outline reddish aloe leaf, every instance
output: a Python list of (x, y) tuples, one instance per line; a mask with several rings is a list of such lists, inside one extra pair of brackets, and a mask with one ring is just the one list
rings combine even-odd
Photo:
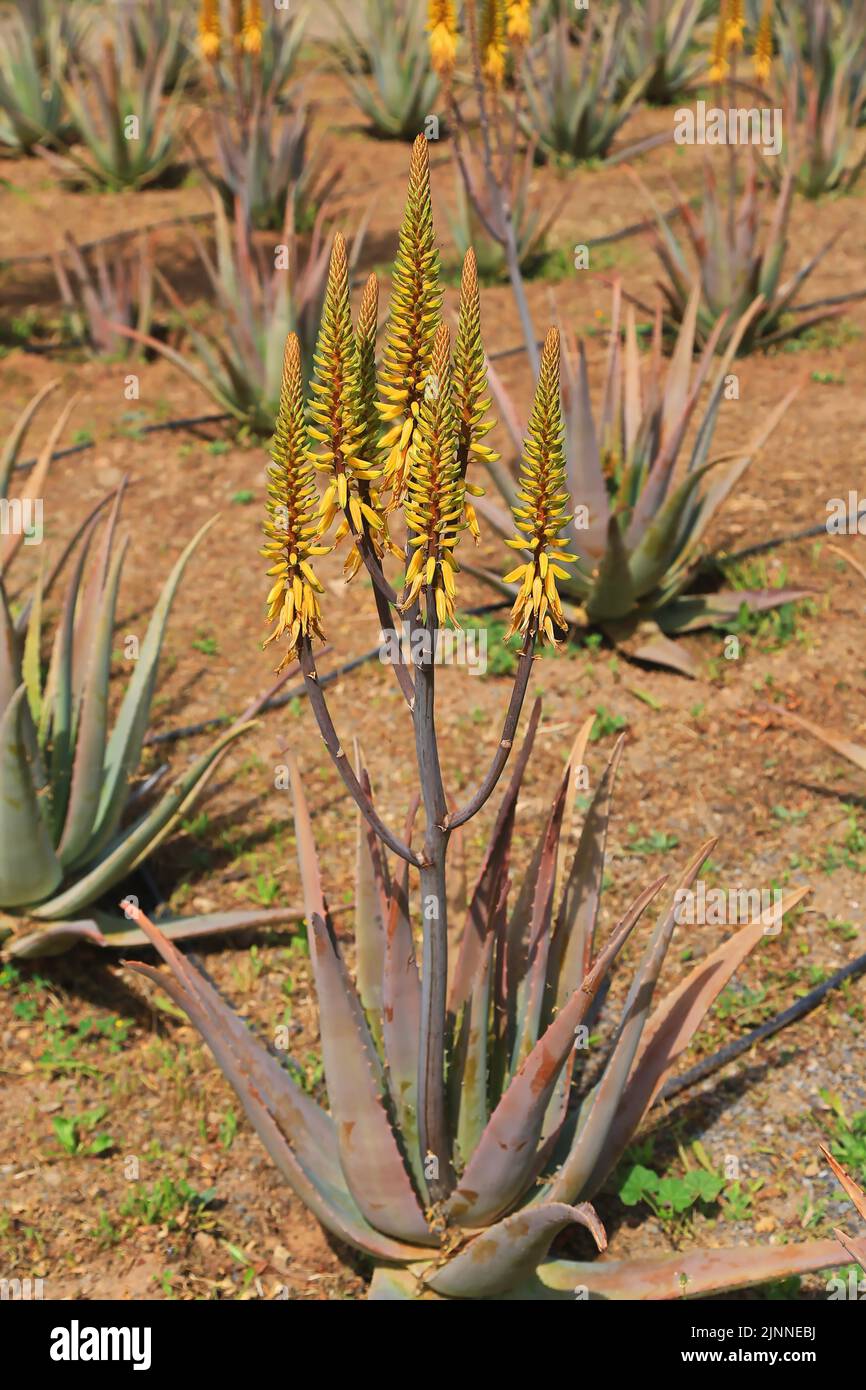
[(537, 1172), (539, 1140), (546, 1112), (560, 1071), (573, 1047), (575, 1030), (583, 1021), (597, 991), (640, 915), (632, 911), (620, 922), (581, 985), (560, 1010), (509, 1085), (491, 1117), (476, 1150), (446, 1208), (450, 1219), (463, 1226), (479, 1226), (491, 1223), (512, 1207)]
[(625, 735), (620, 735), (609, 762), (595, 792), (584, 822), (577, 848), (567, 876), (555, 923), (548, 974), (551, 992), (549, 1006), (561, 1006), (589, 971), (602, 886), (607, 835), (615, 779), (625, 742)]
[(599, 1249), (607, 1247), (605, 1233), (593, 1209), (587, 1205), (573, 1207), (562, 1204), (550, 1204), (512, 1215), (470, 1241), (467, 1246), (431, 1274), (423, 1276), (424, 1285), (447, 1297), (477, 1299), (496, 1298), (531, 1276), (546, 1254), (554, 1237), (573, 1223), (582, 1225), (590, 1231)]
[[(715, 844), (714, 840), (705, 844), (686, 869), (675, 890), (672, 907), (661, 916), (636, 973), (624, 1007), (623, 1015), (611, 1053), (600, 1082), (596, 1088), (568, 1156), (546, 1194), (550, 1200), (572, 1201), (582, 1194), (590, 1174), (603, 1167), (605, 1142), (629, 1075), (650, 1009), (654, 990), (675, 928), (677, 893), (690, 887)], [(663, 876), (640, 896), (648, 903), (661, 889), (667, 880)]]
[(90, 940), (96, 945), (103, 946), (107, 943), (97, 924), (93, 920), (68, 923), (62, 923), (20, 936), (15, 936), (4, 944), (4, 954), (11, 958), (30, 959), (54, 956), (65, 952), (82, 940)]
[(322, 1051), (330, 1106), (336, 1124), (341, 1165), (348, 1187), (367, 1220), (385, 1233), (408, 1242), (435, 1243), (411, 1183), (382, 1102), (383, 1081), (380, 1064), (359, 1003), (332, 936), (319, 913), (314, 913), (311, 923), (312, 953), (319, 1005)]
[(50, 895), (62, 881), (62, 871), (37, 800), (28, 752), (33, 734), (23, 683), (12, 697), (0, 720), (0, 861), (0, 900), (6, 908), (37, 903)]
[(385, 1056), (388, 1065), (389, 1087), (405, 1149), (421, 1193), (426, 1197), (426, 1186), (418, 1137), (417, 1084), (421, 1010), (421, 991), (408, 905), (409, 864), (404, 864), (400, 880), (394, 882), (386, 935), (382, 1021)]
[(854, 1205), (861, 1217), (866, 1221), (866, 1194), (832, 1154), (827, 1146), (820, 1144), (821, 1151), (837, 1179)]
[(630, 651), (630, 655), (637, 660), (671, 669), (690, 678), (697, 679), (701, 673), (700, 668), (693, 657), (683, 646), (667, 638), (661, 630), (657, 630), (654, 636), (642, 641)]
[(296, 848), (301, 875), (308, 929), (313, 916), (316, 912), (327, 921), (328, 915), (322, 884), (321, 872), (312, 829), (312, 824), (297, 762), (293, 754), (289, 753), (287, 759), (294, 811)]
[(571, 769), (567, 766), (552, 806), (544, 834), (534, 887), (529, 932), (529, 941), (526, 968), (518, 989), (516, 1034), (512, 1070), (516, 1069), (528, 1055), (537, 1041), (541, 1025), (550, 946), (554, 888), (557, 874), (558, 853), (567, 791), (571, 781)]
[[(588, 1180), (583, 1190), (594, 1193), (618, 1159), (660, 1090), (668, 1074), (702, 1022), (707, 1012), (739, 966), (766, 933), (768, 927), (760, 919), (743, 927), (695, 967), (683, 981), (664, 998), (649, 1020), (641, 1048), (607, 1137), (602, 1157)], [(811, 890), (802, 887), (788, 895), (780, 905), (779, 918), (790, 911)]]
[[(385, 944), (384, 920), (385, 916), (384, 883), (379, 844), (359, 807), (356, 813), (356, 881), (354, 930), (356, 950), (356, 972), (358, 991), (376, 1041), (380, 1043), (382, 1022), (382, 986), (384, 970)], [(362, 763), (360, 746), (355, 740), (356, 773), (365, 792), (372, 797), (371, 781)]]
[(772, 706), (773, 713), (791, 723), (796, 725), (860, 769), (866, 772), (866, 748), (832, 733), (817, 724), (778, 706)]
[(835, 1241), (822, 1240), (776, 1247), (744, 1247), (688, 1252), (656, 1258), (620, 1261), (573, 1262), (559, 1261), (545, 1263), (538, 1272), (541, 1281), (548, 1289), (572, 1292), (577, 1288), (588, 1288), (590, 1298), (638, 1301), (705, 1296), (832, 1267), (839, 1264), (839, 1251)]
[(250, 1121), (276, 1165), (296, 1193), (325, 1226), (343, 1240), (379, 1259), (404, 1261), (418, 1258), (427, 1253), (421, 1249), (389, 1239), (365, 1220), (346, 1187), (340, 1170), (332, 1121), (257, 1042), (212, 987), (142, 914), (128, 909), (174, 973), (169, 976), (141, 963), (125, 962), (132, 970), (147, 977), (183, 1009), (198, 1028), (237, 1094)]
[(585, 351), (581, 341), (578, 351), (578, 361), (576, 367), (572, 353), (566, 352), (563, 359), (564, 369), (567, 440), (567, 467), (569, 487), (573, 501), (587, 507), (589, 525), (579, 530), (573, 526), (570, 532), (570, 541), (584, 558), (594, 565), (604, 556), (610, 517), (608, 496), (590, 399)]
[(449, 1012), (455, 1016), (469, 996), (487, 936), (491, 929), (492, 916), (500, 897), (501, 885), (506, 874), (517, 799), (541, 715), (541, 701), (536, 700), (531, 713), (523, 743), (513, 766), (511, 779), (500, 806), (471, 900), (450, 991)]
[(488, 1121), (488, 1073), (487, 1056), (494, 936), (490, 933), (485, 944), (469, 1003), (463, 1013), (460, 1035), (452, 1064), (457, 1100), (458, 1116), (455, 1128), (457, 1148), (464, 1168), (474, 1152)]

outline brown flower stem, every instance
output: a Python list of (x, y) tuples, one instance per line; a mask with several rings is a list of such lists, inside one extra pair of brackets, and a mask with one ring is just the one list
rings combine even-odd
[(422, 865), (421, 859), (385, 825), (379, 816), (369, 796), (365, 793), (341, 744), (329, 712), (324, 694), (319, 682), (310, 638), (304, 635), (298, 642), (298, 656), (308, 695), (324, 742), (345, 785), (372, 828), (386, 846), (399, 857), (418, 868)]
[(537, 377), (540, 364), (536, 335), (521, 273), (510, 200), (496, 178), (490, 130), (490, 124), (478, 45), (477, 18), (473, 4), (467, 7), (474, 88), (478, 102), (484, 167), (486, 172), (492, 208), (501, 222), (507, 266), (533, 374)]
[(502, 735), (490, 768), (485, 778), (469, 801), (448, 819), (448, 829), (453, 830), (464, 824), (478, 813), (495, 789), (508, 761), (526, 694), (533, 661), (537, 631), (534, 624), (526, 633), (512, 692), (503, 727)]
[(447, 898), (445, 860), (450, 831), (447, 826), (447, 804), (441, 772), (435, 728), (435, 646), (438, 628), (432, 594), (428, 592), (426, 627), (428, 647), (416, 668), (414, 718), (418, 770), (425, 811), (426, 825), (421, 872), (422, 930), (421, 1011), (417, 1100), (419, 1135), (422, 1158), (434, 1157), (437, 1167), (427, 1181), (432, 1202), (442, 1201), (453, 1189), (454, 1181), (445, 1098), (445, 1038), (447, 995)]
[[(394, 627), (394, 615), (392, 610), (398, 610), (398, 595), (385, 576), (366, 524), (361, 535), (353, 533), (360, 554), (372, 581), (374, 597), (380, 627), (383, 633)], [(395, 677), (410, 709), (414, 708), (415, 692), (413, 680), (404, 662), (399, 645), (394, 666)], [(351, 526), (351, 519), (346, 511), (347, 518)]]

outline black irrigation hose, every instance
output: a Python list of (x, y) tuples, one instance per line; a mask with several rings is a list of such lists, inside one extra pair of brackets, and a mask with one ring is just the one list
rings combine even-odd
[[(228, 411), (224, 413), (190, 417), (144, 426), (135, 431), (136, 436), (196, 427), (203, 424), (216, 423), (232, 418)], [(57, 450), (52, 455), (52, 460), (76, 455), (96, 447), (96, 441), (92, 440), (87, 442)], [(15, 465), (14, 471), (27, 471), (33, 468), (38, 460), (34, 458)]]
[[(767, 552), (784, 544), (827, 535), (826, 522), (812, 527), (765, 541), (733, 553), (718, 553), (706, 557), (701, 568), (717, 568), (720, 563), (728, 564), (735, 563)], [(866, 510), (858, 513), (857, 522), (866, 520)]]
[(710, 1057), (703, 1060), (681, 1075), (671, 1079), (662, 1087), (661, 1098), (668, 1100), (700, 1082), (759, 1043), (809, 1014), (820, 1004), (829, 992), (838, 988), (847, 980), (855, 979), (866, 972), (866, 953), (852, 961), (795, 1003), (743, 1037), (731, 1043)]
[[(152, 746), (171, 742), (205, 733), (232, 722), (239, 716), (226, 715), (213, 717), (196, 724), (180, 727), (146, 737), (143, 746)], [(332, 671), (318, 675), (319, 687), (330, 684), (377, 657), (381, 650), (381, 644), (354, 658)], [(283, 707), (296, 698), (304, 698), (307, 693), (306, 683), (302, 682), (265, 702), (261, 707), (261, 712)], [(477, 616), (496, 611), (509, 606), (510, 600), (505, 599), (466, 610), (467, 616)]]

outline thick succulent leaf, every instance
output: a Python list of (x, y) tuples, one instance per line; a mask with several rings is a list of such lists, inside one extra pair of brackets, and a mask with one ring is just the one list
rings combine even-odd
[(676, 598), (656, 611), (655, 617), (661, 630), (668, 635), (682, 635), (735, 620), (744, 606), (751, 613), (765, 612), (788, 603), (797, 602), (809, 596), (809, 591), (801, 589), (769, 589), (765, 590), (721, 590), (714, 593)]
[(583, 506), (588, 510), (587, 525), (581, 529), (571, 526), (569, 539), (581, 556), (593, 566), (600, 561), (605, 551), (610, 515), (608, 496), (590, 398), (585, 350), (580, 342), (576, 369), (570, 353), (564, 355), (565, 373), (564, 401), (565, 405), (567, 478), (573, 507)]
[(62, 878), (62, 868), (55, 854), (48, 829), (38, 806), (28, 752), (31, 742), (25, 725), (30, 719), (23, 683), (15, 693), (0, 719), (0, 908), (19, 907), (39, 902), (56, 889)]
[(494, 938), (491, 933), (485, 944), (469, 1003), (463, 1012), (460, 1035), (451, 1065), (449, 1079), (457, 1095), (456, 1143), (461, 1167), (465, 1167), (475, 1150), (488, 1121), (488, 1047)]
[(63, 833), (57, 852), (62, 864), (70, 865), (86, 852), (98, 809), (103, 783), (108, 717), (109, 687), (117, 592), (127, 547), (124, 543), (115, 554), (103, 592), (98, 619), (89, 651), (89, 663), (83, 687), (83, 700), (77, 731), (71, 784)]
[(422, 1277), (425, 1285), (442, 1295), (454, 1298), (479, 1299), (496, 1298), (530, 1277), (547, 1253), (554, 1237), (571, 1225), (582, 1225), (590, 1231), (599, 1249), (607, 1248), (604, 1230), (593, 1209), (587, 1205), (573, 1207), (562, 1204), (549, 1204), (511, 1215), (473, 1239), (458, 1253), (434, 1271)]
[(134, 671), (124, 696), (117, 720), (108, 742), (105, 760), (105, 775), (97, 818), (93, 831), (93, 848), (96, 853), (113, 838), (120, 823), (128, 792), (128, 781), (137, 769), (144, 737), (150, 717), (150, 708), (164, 632), (174, 598), (188, 561), (201, 541), (216, 521), (215, 516), (204, 525), (185, 548), (168, 577), (151, 617)]
[(9, 608), (5, 590), (0, 582), (0, 716), (6, 711), (13, 697), (24, 679), (20, 647)]
[(333, 1124), (328, 1115), (294, 1083), (291, 1077), (257, 1041), (204, 978), (141, 913), (134, 916), (173, 972), (170, 977), (141, 963), (126, 962), (129, 968), (150, 979), (184, 1010), (202, 1035), (237, 1094), (250, 1121), (282, 1175), (318, 1219), (339, 1238), (376, 1258), (401, 1262), (419, 1258), (427, 1252), (389, 1239), (366, 1221), (348, 1191), (340, 1169)]
[[(6, 949), (7, 955), (23, 958), (35, 958), (63, 953), (82, 940), (90, 940), (98, 945), (126, 949), (148, 944), (148, 939), (142, 930), (131, 925), (129, 921), (97, 910), (89, 919), (52, 925), (13, 939)], [(168, 940), (187, 940), (303, 920), (304, 911), (296, 908), (221, 912), (185, 918), (160, 918), (158, 927)]]
[[(716, 842), (711, 840), (695, 855), (677, 884), (671, 906), (661, 915), (633, 980), (610, 1056), (568, 1156), (545, 1195), (552, 1201), (574, 1201), (581, 1194), (590, 1174), (603, 1167), (605, 1142), (628, 1079), (650, 1009), (654, 992), (676, 924), (676, 907), (679, 891), (690, 889)], [(663, 878), (645, 891), (650, 897), (655, 895), (667, 881)]]
[(321, 870), (315, 844), (310, 815), (297, 762), (293, 754), (288, 753), (287, 758), (294, 813), (296, 849), (300, 869), (305, 907), (308, 923), (312, 920), (312, 916), (317, 912), (327, 923), (328, 913), (322, 885)]
[(517, 799), (524, 774), (532, 749), (541, 713), (541, 701), (535, 700), (522, 746), (512, 765), (512, 773), (507, 790), (500, 805), (484, 859), (471, 898), (449, 996), (449, 1012), (455, 1016), (469, 997), (506, 874)]
[(647, 528), (630, 558), (631, 575), (636, 596), (640, 598), (651, 592), (663, 579), (668, 569), (677, 557), (677, 539), (683, 518), (703, 477), (715, 464), (710, 462), (701, 469), (690, 472), (675, 491), (670, 495)]
[(853, 1204), (861, 1217), (866, 1221), (866, 1194), (834, 1156), (826, 1145), (820, 1144), (820, 1148), (823, 1155), (846, 1194)]
[[(701, 962), (660, 1003), (647, 1024), (642, 1045), (607, 1137), (602, 1157), (587, 1181), (584, 1190), (589, 1193), (595, 1193), (624, 1150), (661, 1089), (668, 1074), (702, 1022), (707, 1012), (739, 966), (767, 932), (767, 925), (759, 919), (743, 927)], [(790, 912), (810, 890), (802, 887), (787, 895), (780, 906), (780, 917)]]
[(833, 1267), (839, 1263), (839, 1248), (833, 1240), (822, 1240), (774, 1247), (737, 1247), (726, 1249), (689, 1251), (674, 1255), (638, 1260), (582, 1262), (552, 1261), (539, 1266), (538, 1278), (551, 1291), (565, 1291), (573, 1300), (575, 1288), (587, 1288), (590, 1298), (637, 1301), (648, 1300), (666, 1300), (711, 1295)]
[(592, 621), (601, 621), (623, 617), (631, 611), (636, 602), (636, 594), (629, 566), (629, 557), (622, 536), (617, 516), (610, 516), (607, 533), (607, 544), (586, 608), (588, 618)]
[(628, 651), (632, 659), (673, 670), (691, 679), (698, 679), (701, 674), (699, 665), (685, 647), (670, 640), (654, 623), (656, 630), (654, 634), (643, 638)]
[(382, 1020), (384, 1049), (388, 1067), (389, 1089), (405, 1151), (411, 1165), (419, 1190), (426, 1199), (426, 1186), (419, 1143), (417, 1108), (417, 1088), (419, 1045), (421, 1020), (421, 989), (409, 912), (408, 897), (409, 865), (405, 864), (400, 880), (394, 883), (386, 934)]
[[(78, 401), (79, 397), (72, 397), (64, 407), (37, 459), (33, 468), (30, 472), (20, 496), (21, 503), (33, 501), (43, 498), (46, 479), (58, 443), (71, 413)], [(2, 578), (20, 548), (24, 544), (25, 536), (23, 529), (0, 536), (0, 578)], [(36, 401), (42, 400), (47, 392), (43, 391)]]
[(7, 497), (11, 473), (17, 461), (20, 448), (32, 421), (45, 398), (58, 387), (59, 382), (55, 380), (48, 383), (38, 391), (21, 412), (7, 433), (3, 447), (0, 451), (0, 497)]
[(866, 748), (831, 732), (817, 724), (780, 706), (772, 706), (773, 714), (800, 728), (860, 769), (866, 772)]
[[(356, 949), (356, 972), (358, 991), (377, 1044), (381, 1037), (382, 1017), (382, 988), (385, 955), (384, 886), (380, 846), (361, 810), (356, 808), (356, 857), (354, 930)], [(365, 789), (370, 792), (369, 779), (363, 767), (360, 746), (355, 740), (356, 773)]]
[(583, 1022), (594, 996), (639, 917), (637, 913), (629, 913), (617, 927), (580, 986), (561, 1009), (512, 1080), (492, 1115), (476, 1150), (445, 1209), (451, 1220), (463, 1226), (475, 1227), (491, 1223), (513, 1206), (537, 1172), (539, 1141), (546, 1112), (560, 1072), (574, 1045), (575, 1029)]
[(622, 734), (617, 741), (606, 769), (596, 788), (581, 831), (580, 839), (565, 880), (557, 914), (548, 969), (550, 990), (548, 1013), (564, 1004), (588, 972), (592, 955), (603, 880), (607, 835), (615, 780), (626, 738)]
[(319, 1006), (323, 1058), (330, 1105), (336, 1126), (341, 1165), (348, 1187), (367, 1220), (378, 1229), (405, 1242), (435, 1243), (411, 1183), (382, 1100), (383, 1082), (379, 1060), (359, 1003), (332, 936), (320, 915), (314, 912), (310, 925), (311, 947)]
[(31, 915), (42, 920), (56, 920), (74, 916), (83, 911), (148, 856), (196, 796), (218, 762), (223, 751), (250, 727), (242, 725), (229, 730), (190, 766), (153, 808), (121, 835), (96, 863), (62, 893), (33, 909)]

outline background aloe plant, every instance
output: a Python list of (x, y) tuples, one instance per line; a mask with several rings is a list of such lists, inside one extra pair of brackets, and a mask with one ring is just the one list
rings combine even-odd
[[(425, 35), (425, 6), (410, 0), (364, 0), (362, 5), (352, 5), (351, 15), (335, 0), (330, 7), (340, 20), (344, 36), (333, 50), (347, 86), (357, 105), (379, 135), (388, 138), (412, 141), (424, 127), (425, 120), (434, 110), (440, 82), (431, 66)], [(356, 25), (355, 12), (361, 10), (361, 23)]]
[[(693, 290), (668, 368), (663, 365), (661, 312), (656, 312), (651, 350), (643, 371), (633, 308), (626, 308), (624, 336), (621, 330), (621, 293), (618, 283), (614, 289), (608, 362), (599, 416), (593, 416), (583, 343), (565, 353), (566, 454), (571, 495), (581, 501), (569, 527), (569, 544), (579, 559), (574, 573), (561, 584), (566, 619), (599, 624), (616, 640), (640, 628), (640, 644), (634, 655), (696, 673), (687, 655), (667, 638), (735, 618), (744, 604), (758, 611), (799, 597), (795, 590), (729, 591), (691, 595), (686, 593), (695, 576), (707, 527), (763, 447), (799, 388), (788, 393), (741, 450), (714, 461), (710, 449), (731, 363), (758, 310), (755, 305), (733, 325), (725, 352), (713, 373), (713, 355), (727, 323), (720, 321), (706, 342), (699, 362), (692, 366), (698, 311), (698, 293)], [(514, 406), (494, 372), (490, 380), (514, 444), (518, 448), (522, 430)], [(515, 473), (494, 460), (487, 466), (505, 501), (512, 505), (516, 488)], [(506, 512), (488, 499), (479, 499), (478, 508), (502, 535), (510, 532)], [(515, 590), (486, 569), (469, 568), (509, 595)], [(702, 390), (711, 379), (709, 394), (701, 406)]]
[(150, 334), (153, 318), (153, 259), (151, 247), (146, 237), (138, 239), (134, 248), (121, 244), (110, 251), (100, 244), (87, 256), (68, 232), (64, 238), (63, 251), (54, 254), (54, 269), (61, 295), (67, 333), (97, 354), (126, 354), (133, 348), (130, 339), (119, 335), (113, 324), (120, 323), (143, 334)]
[(191, 351), (184, 351), (131, 328), (114, 327), (146, 345), (178, 367), (243, 427), (265, 436), (273, 431), (279, 396), (283, 348), (287, 334), (293, 330), (300, 338), (308, 372), (327, 271), (327, 247), (323, 241), (321, 213), (309, 239), (301, 241), (294, 231), (294, 205), (289, 197), (277, 262), (273, 245), (265, 248), (255, 242), (241, 204), (236, 204), (234, 223), (229, 222), (219, 198), (214, 196), (216, 256), (215, 262), (194, 230), (190, 233), (213, 292), (213, 303), (221, 325), (218, 333), (197, 326), (176, 290), (158, 269), (154, 275), (166, 299), (183, 324)]
[[(634, 176), (656, 216), (657, 228), (652, 241), (667, 278), (659, 282), (666, 304), (666, 324), (672, 329), (682, 323), (695, 285), (700, 287), (701, 297), (696, 323), (696, 341), (703, 347), (724, 314), (727, 326), (717, 340), (718, 350), (725, 350), (736, 325), (760, 296), (760, 310), (751, 319), (737, 346), (739, 355), (781, 344), (820, 322), (844, 312), (844, 304), (865, 296), (865, 289), (831, 299), (800, 304), (794, 301), (807, 279), (838, 238), (833, 236), (784, 281), (781, 276), (788, 249), (788, 228), (794, 187), (791, 169), (784, 177), (773, 207), (763, 207), (769, 196), (764, 185), (759, 189), (754, 164), (750, 164), (740, 198), (731, 179), (721, 195), (715, 173), (708, 161), (704, 166), (704, 184), (699, 217), (684, 199), (679, 198), (678, 207), (692, 257), (645, 185)], [(767, 226), (762, 228), (762, 214), (770, 216)]]
[[(788, 170), (792, 172), (797, 190), (810, 199), (834, 190), (848, 192), (854, 187), (866, 164), (865, 137), (858, 131), (866, 106), (866, 87), (862, 75), (863, 57), (852, 37), (843, 35), (829, 47), (823, 70), (816, 71), (804, 57), (790, 30), (782, 30), (781, 52), (776, 69), (775, 104), (784, 111), (782, 150), (778, 158), (762, 160), (764, 174), (779, 188)], [(866, 14), (860, 18), (861, 35), (859, 42), (862, 50), (866, 28)]]
[[(117, 597), (128, 542), (115, 543), (122, 488), (105, 522), (101, 546), (95, 547), (100, 515), (93, 516), (77, 549), (45, 666), (47, 576), (42, 571), (27, 601), (13, 614), (4, 580), (0, 582), (0, 751), (3, 797), (0, 807), (0, 927), (9, 955), (33, 956), (63, 951), (79, 939), (124, 946), (143, 939), (135, 929), (99, 904), (120, 878), (127, 878), (175, 828), (208, 783), (224, 752), (250, 725), (240, 720), (190, 763), (155, 802), (131, 788), (148, 725), (165, 625), (184, 569), (211, 522), (187, 545), (174, 567), (154, 608), (113, 727), (109, 728), (110, 677)], [(253, 925), (263, 920), (262, 913), (233, 912), (166, 922), (168, 935), (201, 934)], [(58, 430), (54, 431), (28, 488), (40, 488)]]
[(44, 38), (46, 55), (44, 69), (39, 63), (36, 50), (25, 25), (19, 16), (12, 16), (0, 32), (0, 144), (23, 154), (32, 154), (37, 146), (70, 140), (75, 132), (67, 113), (62, 83), (66, 57), (59, 19), (55, 16), (50, 21)]
[(649, 74), (642, 93), (650, 103), (668, 105), (701, 74), (704, 61), (695, 44), (696, 34), (701, 18), (702, 0), (638, 0), (626, 8), (625, 71), (633, 82)]

